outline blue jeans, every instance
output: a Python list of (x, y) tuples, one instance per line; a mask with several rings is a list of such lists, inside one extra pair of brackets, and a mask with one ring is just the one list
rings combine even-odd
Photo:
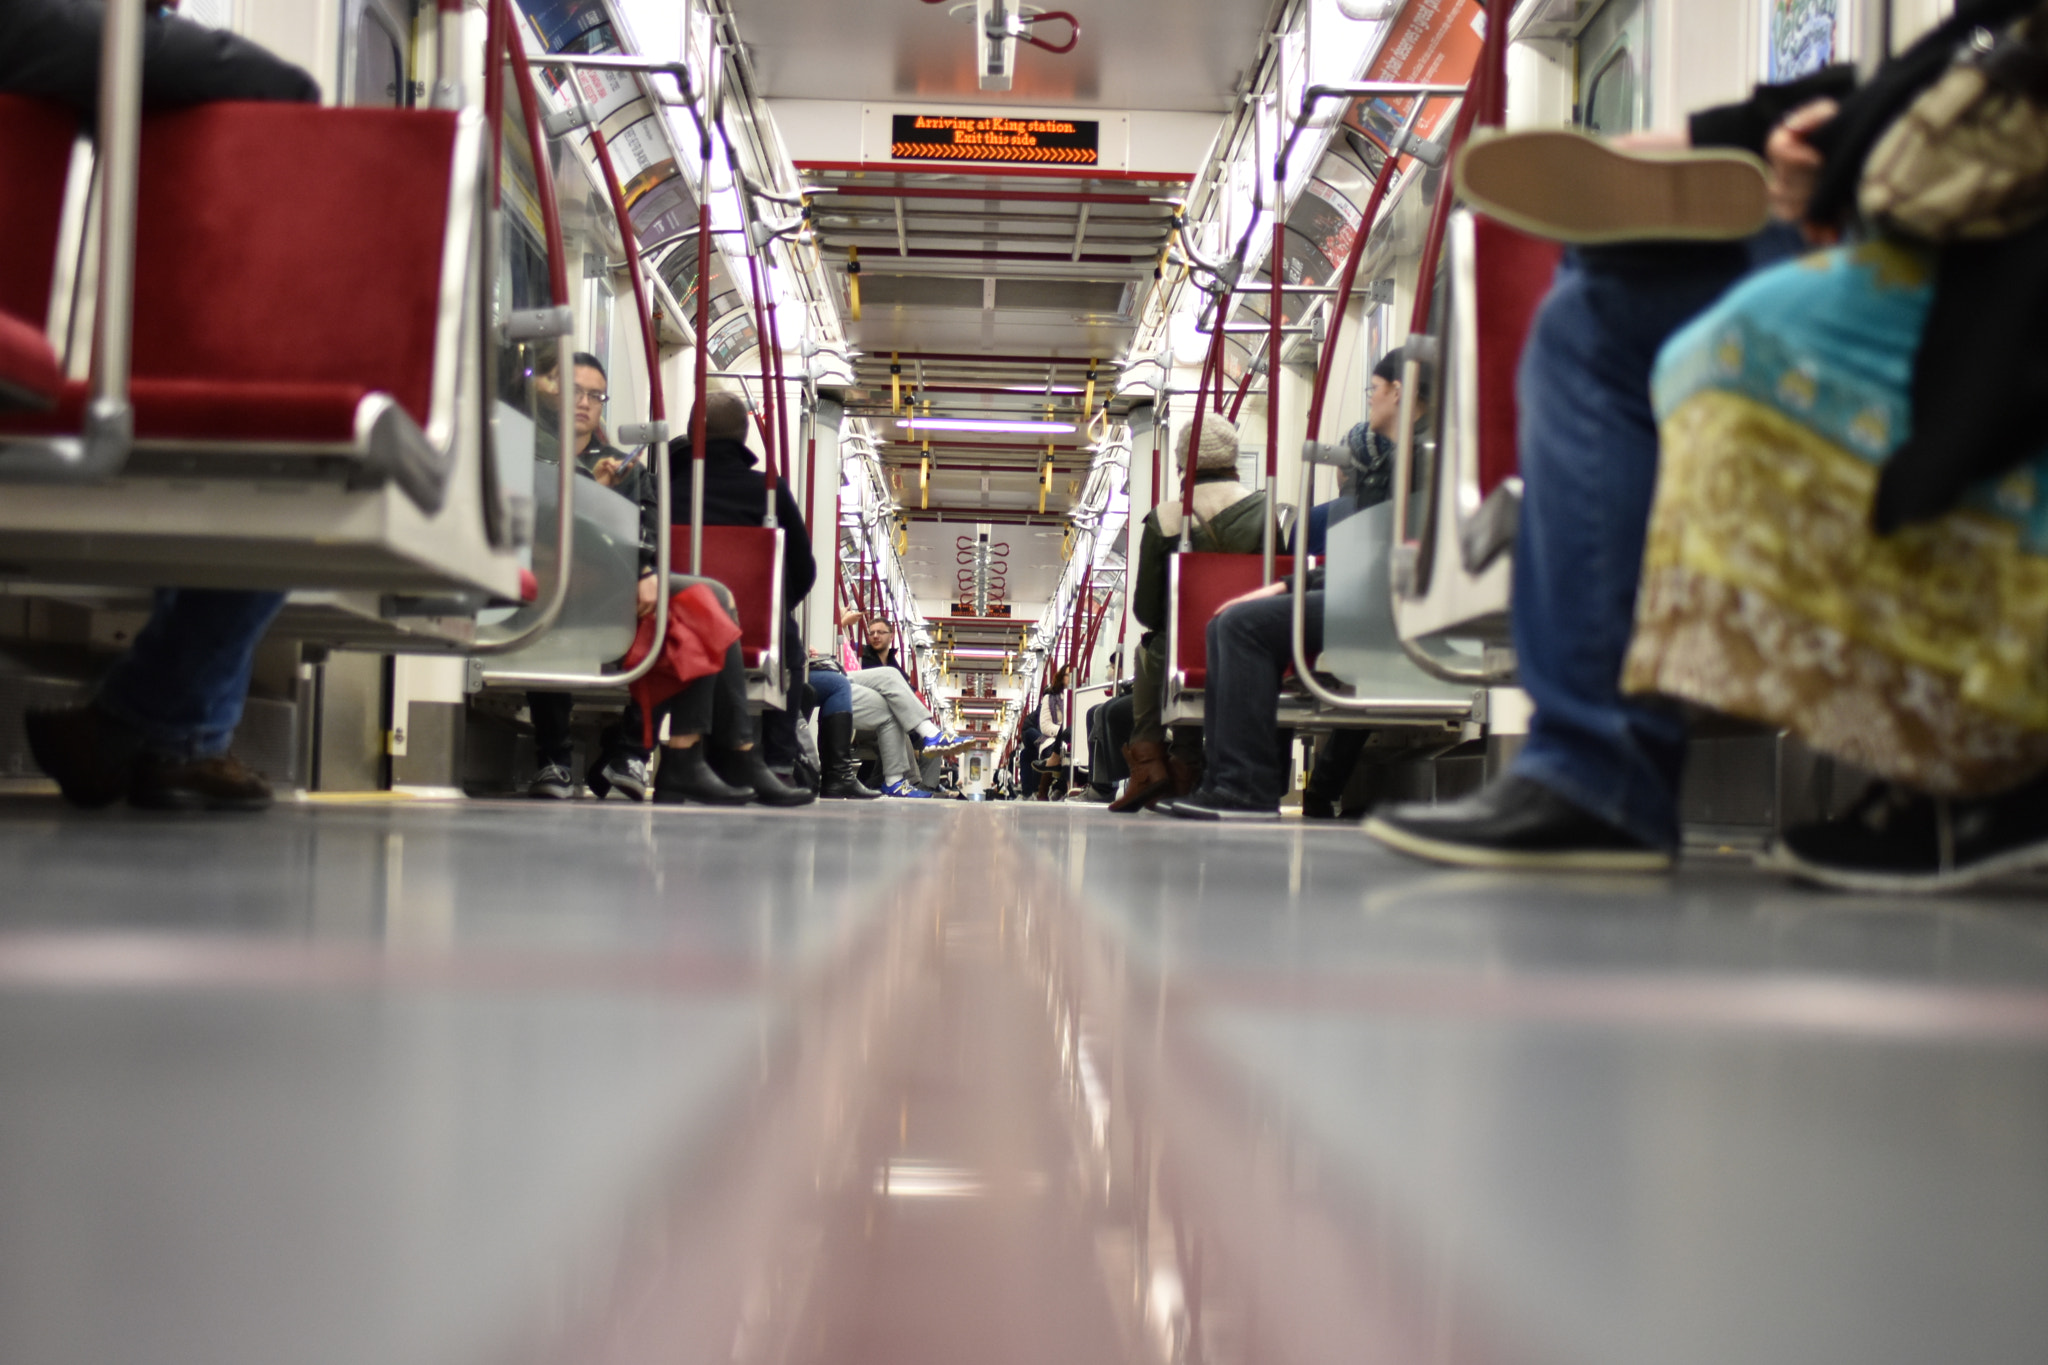
[(821, 718), (839, 714), (850, 714), (852, 710), (852, 685), (842, 672), (814, 667), (809, 673), (808, 682), (818, 701), (817, 715)]
[(1655, 848), (1675, 848), (1679, 840), (1678, 793), (1686, 746), (1684, 717), (1670, 704), (1621, 695), (1618, 681), (1630, 635), (1659, 454), (1649, 377), (1660, 346), (1748, 271), (1784, 258), (1798, 249), (1797, 235), (1773, 228), (1744, 244), (1685, 246), (1660, 244), (1567, 252), (1529, 334), (1517, 378), (1519, 464), (1525, 487), (1514, 554), (1511, 616), (1521, 682), (1536, 706), (1527, 743), (1511, 769)]
[(284, 593), (169, 588), (156, 590), (153, 612), (128, 651), (101, 682), (95, 699), (98, 706), (134, 733), (144, 747), (172, 763), (217, 756), (230, 746), (248, 691), (255, 649), (284, 602)]

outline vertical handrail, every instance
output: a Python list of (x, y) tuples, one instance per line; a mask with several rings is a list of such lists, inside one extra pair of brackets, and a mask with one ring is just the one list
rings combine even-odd
[[(1396, 149), (1407, 145), (1427, 100), (1417, 97), (1375, 180), (1341, 277), (1310, 402), (1305, 444), (1314, 443), (1319, 434), (1328, 381), (1356, 279), (1371, 233), (1402, 156)], [(1318, 704), (1337, 710), (1360, 711), (1383, 709), (1385, 704), (1338, 696), (1316, 680), (1306, 654), (1306, 606), (1308, 559), (1304, 538), (1294, 559), (1291, 587), (1291, 653), (1297, 679)], [(1311, 510), (1313, 465), (1305, 448), (1298, 485), (1298, 525), (1305, 527)], [(1430, 288), (1425, 275), (1419, 289), (1425, 296)], [(1404, 405), (1409, 401), (1410, 391), (1404, 386)], [(1489, 34), (1497, 25), (1489, 22)], [(1397, 486), (1403, 479), (1397, 471)]]
[[(550, 301), (557, 318), (558, 403), (559, 497), (557, 512), (557, 572), (535, 620), (526, 628), (504, 639), (472, 644), (467, 651), (473, 656), (492, 656), (519, 650), (553, 629), (566, 602), (571, 577), (573, 526), (574, 435), (573, 414), (573, 337), (567, 322), (570, 307), (565, 248), (559, 209), (532, 67), (510, 10), (511, 0), (492, 0), (504, 8), (497, 28), (505, 50), (486, 54), (486, 69), (496, 75), (501, 57), (510, 56), (535, 175), (549, 266)], [(502, 169), (494, 162), (490, 174), (495, 183)], [(486, 217), (486, 232), (496, 231), (495, 219)]]
[(691, 422), (690, 567), (691, 576), (703, 576), (702, 522), (706, 460), (709, 370), (708, 353), (710, 247), (711, 243), (710, 182), (716, 104), (712, 97), (719, 79), (715, 49), (707, 55), (705, 71), (707, 116), (699, 122), (700, 144), (700, 178), (696, 189), (699, 202), (694, 361), (694, 399)]
[[(649, 390), (648, 476), (655, 481), (658, 526), (655, 573), (658, 586), (653, 638), (640, 662), (620, 672), (595, 674), (561, 673), (494, 673), (494, 682), (560, 687), (625, 687), (637, 681), (653, 669), (665, 651), (669, 621), (666, 591), (672, 567), (672, 551), (667, 531), (673, 495), (667, 478), (665, 390), (659, 367), (658, 341), (651, 314), (636, 236), (613, 158), (573, 69), (568, 74), (568, 83), (584, 122), (590, 128), (594, 153), (617, 220), (647, 366)], [(562, 391), (565, 399), (574, 392), (566, 386)]]
[(1274, 578), (1279, 504), (1278, 473), (1278, 448), (1280, 441), (1280, 420), (1278, 386), (1282, 317), (1282, 263), (1285, 227), (1279, 194), (1284, 181), (1276, 171), (1275, 182), (1276, 194), (1271, 255), (1268, 264), (1270, 284), (1269, 321), (1267, 344), (1267, 440), (1265, 485), (1267, 497), (1263, 531), (1261, 585), (1270, 585)]
[(775, 485), (778, 472), (778, 425), (765, 294), (765, 273), (760, 256), (755, 252), (750, 233), (747, 239), (747, 255), (752, 288), (764, 411), (760, 426), (764, 449), (764, 483), (766, 506), (763, 525), (772, 527), (776, 524)]
[(465, 5), (464, 0), (438, 0), (437, 8), (436, 81), (432, 96), (432, 107), (439, 109), (458, 109), (462, 107), (464, 95), (461, 79), (461, 34)]
[(132, 367), (135, 258), (139, 188), (143, 50), (145, 35), (144, 6), (137, 0), (104, 6), (97, 136), (103, 184), (97, 354), (84, 430), (82, 472), (100, 476), (118, 473), (125, 465), (133, 442), (133, 412), (129, 393)]
[(1187, 453), (1182, 474), (1182, 521), (1178, 545), (1180, 552), (1190, 550), (1194, 496), (1204, 413), (1212, 365), (1220, 366), (1223, 346), (1227, 295), (1218, 299), (1213, 333), (1209, 350), (1198, 378), (1196, 406), (1190, 430)]

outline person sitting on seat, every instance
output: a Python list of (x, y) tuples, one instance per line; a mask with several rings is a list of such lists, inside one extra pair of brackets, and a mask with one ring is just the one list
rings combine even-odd
[(841, 614), (841, 627), (862, 632), (861, 669), (849, 675), (849, 681), (862, 690), (853, 694), (856, 732), (874, 739), (883, 765), (885, 795), (916, 798), (931, 795), (923, 770), (925, 764), (969, 746), (971, 741), (944, 728), (914, 690), (910, 677), (896, 658), (895, 633), (888, 621), (853, 610)]
[[(1170, 752), (1162, 719), (1164, 703), (1168, 559), (1177, 551), (1182, 529), (1182, 498), (1177, 495), (1158, 504), (1144, 519), (1130, 612), (1144, 628), (1135, 668), (1132, 735), (1124, 755), (1130, 775), (1125, 791), (1109, 808), (1120, 813), (1142, 809), (1168, 796), (1189, 794), (1201, 778), (1202, 743), (1192, 735), (1175, 734)], [(1199, 552), (1253, 553), (1262, 550), (1268, 498), (1237, 480), (1239, 434), (1232, 423), (1214, 414), (1204, 414), (1195, 470), (1191, 548)], [(1192, 421), (1179, 432), (1175, 445), (1177, 470), (1185, 472), (1193, 430)]]
[[(1165, 802), (1159, 808), (1178, 818), (1200, 820), (1277, 820), (1290, 769), (1290, 738), (1277, 727), (1280, 681), (1293, 663), (1291, 584), (1283, 579), (1227, 602), (1210, 619), (1205, 636), (1208, 677), (1204, 692), (1204, 741), (1208, 764), (1201, 784), (1194, 793)], [(1368, 419), (1347, 433), (1346, 445), (1361, 476), (1353, 481), (1347, 515), (1387, 501), (1391, 494), (1391, 465), (1384, 443), (1396, 426), (1401, 402), (1401, 353), (1397, 348), (1375, 365)], [(1322, 569), (1311, 570), (1304, 606), (1304, 653), (1312, 663), (1322, 650), (1325, 594), (1321, 587)], [(1325, 749), (1339, 748), (1331, 764), (1355, 763), (1367, 732), (1346, 730)], [(1427, 403), (1417, 402), (1418, 415), (1427, 411)]]
[[(82, 707), (28, 712), (24, 725), (34, 759), (72, 805), (98, 809), (126, 797), (131, 804), (151, 809), (262, 810), (273, 802), (269, 783), (229, 752), (245, 703), (257, 647), (285, 601), (283, 592), (163, 588), (155, 593), (150, 618)], [(152, 13), (145, 22), (141, 91), (146, 111), (224, 99), (317, 103), (320, 88), (309, 74), (240, 37), (169, 15)], [(11, 0), (0, 7), (0, 91), (63, 103), (90, 121), (96, 113), (104, 7), (84, 0)]]
[[(608, 443), (601, 419), (608, 396), (608, 377), (602, 362), (592, 353), (578, 352), (573, 355), (574, 425), (579, 472), (628, 498), (642, 509), (643, 539), (641, 554), (643, 575), (652, 575), (652, 545), (646, 536), (652, 505), (644, 465), (627, 465), (625, 452)], [(574, 697), (567, 692), (528, 692), (528, 710), (533, 725), (537, 772), (527, 792), (535, 798), (566, 800), (575, 796), (574, 749), (571, 726)], [(631, 740), (635, 726), (623, 723), (609, 730), (587, 781), (597, 795), (615, 789), (635, 802), (646, 799), (648, 754)], [(547, 452), (556, 448), (549, 438), (558, 426), (560, 387), (557, 369), (542, 367), (532, 374), (537, 433)], [(652, 611), (652, 595), (646, 595), (640, 615)]]
[(826, 799), (870, 800), (879, 798), (883, 793), (866, 787), (859, 779), (859, 763), (854, 751), (856, 685), (847, 678), (838, 660), (815, 652), (808, 659), (808, 683), (817, 701), (815, 721), (820, 772), (820, 797)]
[[(2042, 363), (2048, 307), (2048, 245), (2039, 226), (2002, 241), (1952, 244), (1938, 256), (1872, 242), (1759, 274), (1717, 306), (1737, 280), (1800, 249), (1796, 223), (1824, 241), (1853, 210), (1864, 160), (1876, 140), (1978, 25), (2005, 23), (2037, 8), (2038, 0), (1968, 1), (1838, 108), (1854, 77), (1840, 69), (1692, 118), (1691, 143), (1763, 151), (1769, 166), (1726, 152), (1624, 154), (1569, 134), (1513, 135), (1472, 146), (1457, 171), (1468, 200), (1512, 225), (1581, 244), (1567, 255), (1526, 341), (1518, 384), (1520, 464), (1526, 490), (1515, 551), (1512, 622), (1522, 683), (1536, 704), (1528, 741), (1508, 773), (1474, 796), (1442, 807), (1397, 806), (1374, 813), (1366, 831), (1392, 847), (1439, 862), (1490, 867), (1658, 870), (1673, 863), (1686, 725), (1674, 706), (1627, 687), (1690, 697), (1783, 723), (1934, 792), (1973, 793), (1970, 807), (1888, 789), (1843, 821), (1787, 832), (1780, 860), (1804, 877), (1849, 885), (1948, 886), (2048, 859), (2048, 798), (2030, 775), (2048, 755), (2038, 673), (2021, 682), (1992, 659), (2048, 657), (2037, 590), (1988, 587), (2040, 581), (2031, 541), (1960, 521), (2001, 514), (1991, 480), (2038, 452), (2048, 412), (2015, 367)], [(1672, 491), (1660, 494), (1659, 406)], [(1741, 570), (1739, 583), (1712, 561), (1725, 552)], [(1645, 565), (1653, 496), (1663, 500)]]
[[(758, 722), (765, 752), (757, 764), (777, 781), (776, 804), (800, 804), (816, 795), (792, 782), (789, 775), (802, 755), (795, 730), (802, 700), (804, 650), (793, 612), (816, 582), (816, 565), (806, 524), (785, 478), (778, 476), (774, 491), (776, 524), (783, 530), (783, 658), (789, 662), (789, 685), (783, 708), (766, 711)], [(721, 390), (705, 397), (704, 525), (765, 526), (769, 490), (764, 474), (746, 443), (750, 414), (743, 396)], [(690, 434), (696, 429), (694, 409), (684, 434), (670, 443), (671, 521), (674, 526), (689, 526), (695, 471)], [(707, 564), (708, 576), (715, 577), (715, 566)]]

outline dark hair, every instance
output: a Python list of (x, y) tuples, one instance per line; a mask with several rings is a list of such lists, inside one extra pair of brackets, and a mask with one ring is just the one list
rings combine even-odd
[(1372, 376), (1393, 383), (1401, 382), (1405, 359), (1404, 348), (1396, 347), (1386, 353), (1374, 366), (1371, 372)]
[(608, 380), (608, 373), (604, 365), (597, 356), (588, 352), (578, 351), (573, 354), (571, 368), (587, 367), (595, 369)]

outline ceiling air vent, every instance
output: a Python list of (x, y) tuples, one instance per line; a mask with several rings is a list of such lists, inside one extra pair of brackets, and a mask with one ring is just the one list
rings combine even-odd
[(1123, 311), (1127, 285), (1121, 281), (1092, 281), (1055, 278), (999, 278), (996, 282), (995, 305), (998, 310), (1027, 310), (1116, 315)]
[(878, 274), (870, 271), (861, 275), (862, 305), (869, 307), (907, 306), (959, 308), (981, 310), (983, 302), (983, 281), (979, 278), (965, 278), (938, 276)]

